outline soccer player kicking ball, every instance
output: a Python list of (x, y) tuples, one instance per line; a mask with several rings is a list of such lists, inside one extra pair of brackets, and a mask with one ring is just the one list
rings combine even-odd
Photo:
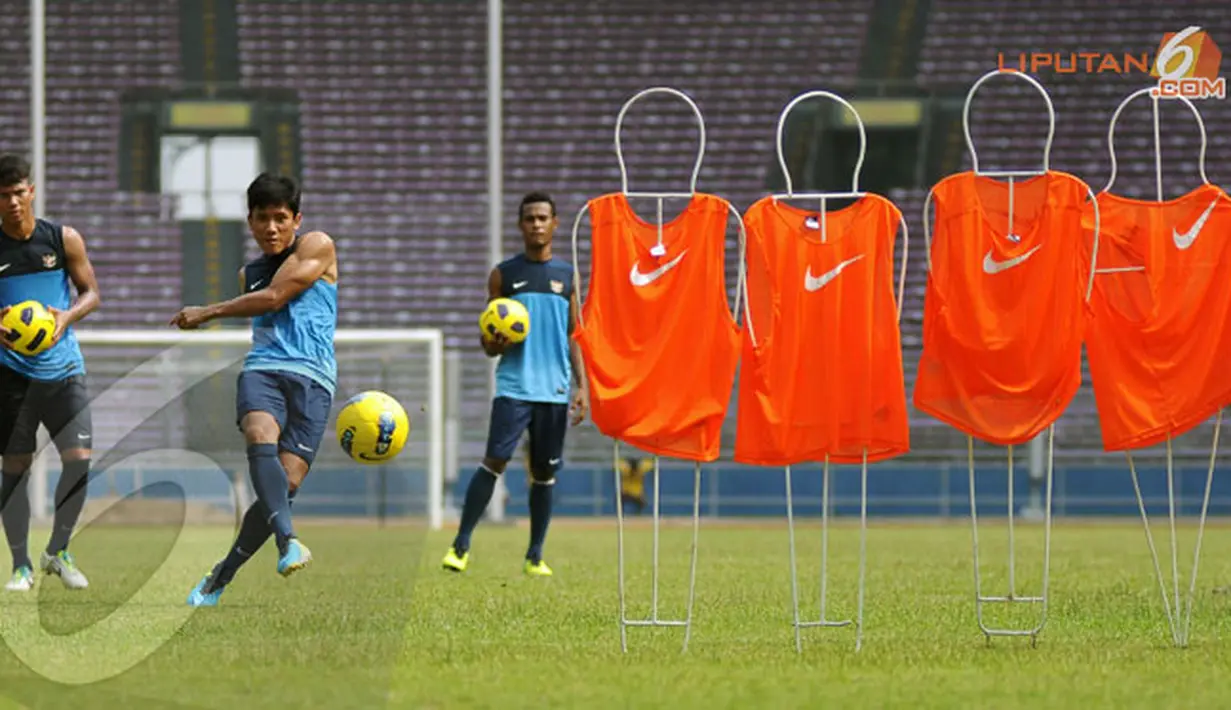
[(248, 187), (248, 226), (263, 255), (245, 266), (240, 274), (241, 296), (205, 307), (185, 307), (170, 322), (182, 329), (194, 329), (214, 318), (253, 317), (253, 343), (237, 382), (237, 422), (246, 439), (250, 477), (258, 500), (245, 514), (236, 541), (226, 557), (193, 589), (187, 600), (190, 606), (214, 606), (241, 566), (273, 535), (278, 548), (277, 573), (287, 577), (312, 561), (310, 550), (298, 540), (292, 526), (291, 501), (307, 474), (326, 427), (336, 386), (335, 336), (338, 271), (334, 242), (319, 230), (297, 236), (301, 221), (299, 188), (291, 178), (262, 174)]
[(525, 574), (549, 577), (553, 572), (543, 560), (543, 547), (551, 514), (552, 490), (561, 461), (570, 412), (570, 383), (572, 424), (579, 424), (585, 417), (589, 402), (581, 352), (569, 339), (577, 321), (578, 305), (571, 264), (552, 257), (552, 239), (559, 222), (551, 196), (532, 192), (524, 197), (519, 208), (519, 224), (524, 240), (524, 253), (504, 261), (491, 271), (488, 281), (489, 300), (506, 296), (524, 304), (530, 316), (530, 331), (523, 343), (511, 344), (501, 337), (480, 339), (487, 356), (500, 358), (496, 373), (496, 394), (492, 404), (485, 458), (472, 476), (465, 497), (458, 533), (442, 564), (447, 571), (463, 572), (468, 565), (471, 536), (492, 496), (497, 477), (504, 472), (524, 432), (529, 432), (531, 482), (529, 494), (530, 540), (524, 564)]
[[(74, 229), (38, 218), (33, 212), (34, 187), (31, 182), (28, 162), (12, 154), (0, 159), (0, 318), (14, 305), (30, 299), (45, 305), (56, 320), (51, 347), (32, 357), (11, 350), (7, 331), (0, 325), (0, 449), (3, 474), (0, 478), (0, 516), (12, 556), (13, 574), (5, 588), (10, 591), (30, 591), (35, 580), (27, 549), (31, 513), (27, 483), (37, 444), (37, 429), (42, 423), (53, 438), (62, 462), (62, 471), (55, 493), (55, 510), (51, 538), (39, 561), (44, 572), (58, 576), (69, 589), (85, 589), (89, 582), (66, 549), (85, 504), (92, 445), (92, 423), (83, 357), (71, 325), (97, 308), (100, 301), (97, 283), (82, 235)], [(70, 284), (78, 292), (75, 302)]]

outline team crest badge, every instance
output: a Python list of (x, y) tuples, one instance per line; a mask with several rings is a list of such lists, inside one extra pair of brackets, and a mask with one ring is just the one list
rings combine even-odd
[(551, 291), (557, 294), (562, 294), (564, 286), (563, 281), (551, 280), (550, 285)]
[(50, 269), (55, 267), (57, 263), (57, 257), (55, 253), (50, 253), (42, 256), (42, 262), (45, 268)]

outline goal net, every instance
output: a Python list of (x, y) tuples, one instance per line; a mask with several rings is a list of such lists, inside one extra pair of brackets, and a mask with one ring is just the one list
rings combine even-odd
[[(189, 521), (233, 523), (235, 508), (244, 509), (252, 500), (244, 441), (235, 421), (236, 380), (252, 338), (247, 329), (196, 330), (76, 330), (86, 362), (94, 431), (94, 466), (88, 498), (97, 506), (105, 499), (140, 500), (144, 505), (130, 505), (135, 523), (157, 522), (159, 498), (176, 499), (170, 506), (180, 511), (186, 503)], [(295, 500), (295, 518), (386, 520), (425, 523), (433, 529), (441, 528), (445, 449), (443, 335), (438, 329), (340, 329), (334, 337), (339, 376), (333, 409), (308, 479)], [(396, 398), (408, 412), (413, 427), (404, 450), (394, 461), (379, 465), (360, 465), (350, 460), (339, 447), (334, 429), (337, 412), (349, 397), (366, 390), (381, 390)], [(31, 489), (33, 508), (42, 519), (48, 517), (60, 462), (44, 431)]]

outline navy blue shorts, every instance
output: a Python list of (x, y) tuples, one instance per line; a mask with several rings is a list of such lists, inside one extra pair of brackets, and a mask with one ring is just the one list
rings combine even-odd
[(292, 373), (247, 370), (240, 373), (237, 384), (237, 425), (242, 426), (244, 415), (256, 411), (266, 412), (274, 417), (280, 428), (279, 448), (299, 456), (310, 465), (313, 461), (329, 421), (333, 396), (325, 387), (308, 377)]
[(565, 437), (569, 422), (569, 404), (532, 402), (503, 397), (493, 399), (486, 452), (486, 457), (504, 461), (511, 459), (523, 434), (528, 431), (529, 437), (531, 470), (540, 476), (552, 475), (559, 470), (562, 459)]
[(89, 396), (85, 375), (77, 375), (56, 381), (36, 381), (6, 367), (0, 366), (0, 455), (23, 455), (36, 453), (38, 428), (41, 423), (46, 427), (60, 452), (75, 448), (92, 449), (92, 422)]

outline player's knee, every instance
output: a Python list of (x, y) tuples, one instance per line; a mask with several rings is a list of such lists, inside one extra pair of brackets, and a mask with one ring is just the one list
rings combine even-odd
[(32, 454), (20, 454), (16, 455), (5, 455), (0, 466), (0, 470), (6, 475), (21, 475), (30, 469), (33, 463), (34, 458)]
[(273, 416), (265, 412), (250, 412), (244, 416), (241, 425), (247, 444), (276, 443), (280, 435), (280, 428)]
[(551, 485), (555, 483), (555, 471), (550, 467), (535, 467), (531, 469), (531, 475), (534, 483), (542, 485)]
[(504, 473), (508, 464), (508, 459), (498, 459), (490, 457), (485, 457), (482, 462), (482, 467), (494, 474), (499, 475)]
[(64, 450), (60, 455), (62, 463), (69, 463), (87, 461), (91, 460), (91, 450), (83, 448), (75, 448)]

